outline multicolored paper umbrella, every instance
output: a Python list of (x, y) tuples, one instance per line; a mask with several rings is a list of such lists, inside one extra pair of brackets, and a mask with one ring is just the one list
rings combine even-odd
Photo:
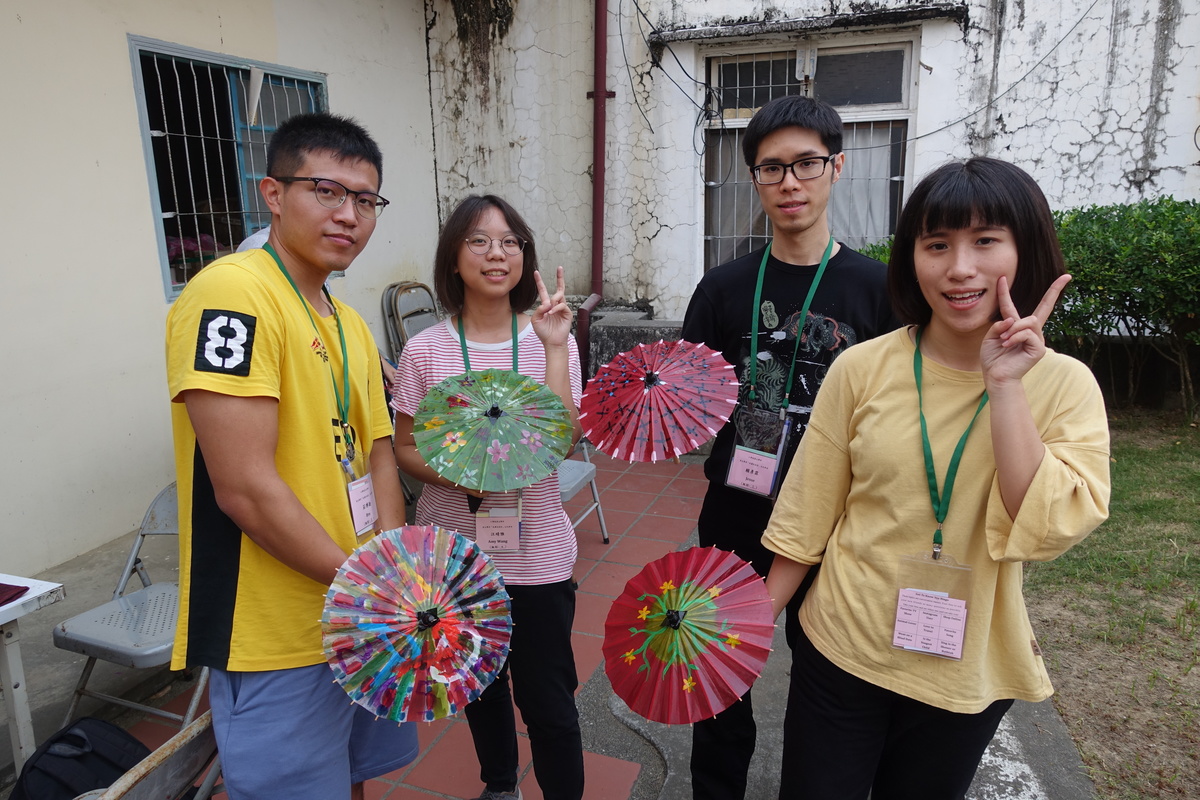
[(698, 547), (671, 553), (649, 564), (627, 582), (625, 590), (614, 602), (607, 617), (602, 648), (606, 672), (614, 690), (633, 711), (650, 720), (669, 724), (694, 722), (717, 714), (737, 701), (761, 673), (771, 649), (773, 631), (772, 606), (763, 581), (750, 565), (728, 551)]
[(508, 491), (526, 487), (550, 475), (569, 451), (572, 441), (572, 427), (568, 410), (552, 390), (530, 378), (508, 370), (488, 369), (447, 378), (430, 389), (414, 416), (413, 432), (415, 443), (426, 463), (440, 475), (464, 487), (480, 491)]
[(454, 531), (434, 526), (410, 526), (381, 533), (355, 550), (339, 570), (328, 591), (322, 621), (323, 646), (336, 680), (355, 703), (386, 719), (397, 721), (431, 721), (458, 713), (490, 684), (507, 657), (511, 633), (510, 600), (501, 576), (486, 554), (470, 540)]
[(639, 344), (633, 350), (622, 353), (596, 372), (582, 398), (580, 420), (586, 437), (599, 449), (615, 458), (631, 461), (651, 461), (670, 458), (693, 450), (714, 436), (731, 415), (736, 405), (738, 383), (732, 366), (717, 352), (704, 345), (682, 341), (660, 342), (652, 344)]

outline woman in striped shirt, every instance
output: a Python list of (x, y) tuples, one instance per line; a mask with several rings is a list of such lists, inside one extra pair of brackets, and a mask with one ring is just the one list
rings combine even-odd
[(499, 509), (520, 509), (519, 548), (489, 553), (512, 597), (513, 634), (508, 660), (495, 681), (466, 710), (485, 788), (477, 800), (510, 800), (519, 796), (514, 696), (529, 734), (535, 774), (546, 800), (579, 800), (583, 792), (582, 744), (574, 693), (578, 685), (570, 639), (575, 603), (572, 574), (577, 552), (574, 530), (560, 500), (556, 474), (519, 492), (497, 493), (471, 492), (437, 475), (422, 459), (412, 438), (413, 414), (429, 389), (446, 378), (470, 370), (513, 369), (514, 355), (518, 371), (543, 383), (557, 394), (571, 413), (576, 441), (582, 433), (577, 418), (582, 386), (577, 344), (570, 332), (572, 313), (566, 302), (562, 267), (557, 268), (556, 290), (551, 296), (537, 271), (536, 249), (529, 226), (505, 200), (492, 195), (467, 197), (456, 207), (443, 227), (435, 256), (434, 287), (440, 303), (452, 316), (418, 334), (406, 344), (399, 361), (392, 405), (396, 412), (395, 454), (401, 470), (426, 484), (416, 508), (416, 523), (442, 525), (474, 538), (476, 516), (468, 506), (468, 495), (482, 498), (479, 514)]

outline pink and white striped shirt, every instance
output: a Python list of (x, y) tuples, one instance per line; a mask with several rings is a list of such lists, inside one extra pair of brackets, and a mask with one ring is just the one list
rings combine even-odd
[[(519, 551), (490, 553), (493, 561), (507, 582), (516, 585), (539, 585), (570, 579), (577, 554), (577, 544), (572, 524), (561, 503), (557, 472), (522, 491), (522, 521)], [(401, 354), (391, 404), (397, 412), (412, 416), (430, 388), (442, 380), (465, 372), (459, 336), (446, 319), (409, 339)], [(416, 524), (434, 524), (456, 530), (474, 540), (476, 520), (467, 505), (467, 495), (460, 491), (431, 484), (425, 486), (416, 508)], [(518, 371), (544, 384), (546, 367), (544, 347), (530, 324), (518, 333)], [(479, 343), (467, 340), (471, 370), (512, 369), (511, 342)], [(582, 392), (581, 373), (577, 345), (573, 336), (569, 341), (569, 369), (572, 400), (578, 408)], [(480, 511), (517, 507), (517, 492), (491, 495), (483, 501)]]

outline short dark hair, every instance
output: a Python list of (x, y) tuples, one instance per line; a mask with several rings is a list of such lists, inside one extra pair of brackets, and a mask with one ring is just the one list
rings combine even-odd
[(461, 246), (488, 208), (500, 210), (511, 232), (524, 241), (522, 274), (518, 283), (509, 293), (510, 306), (515, 313), (524, 312), (533, 306), (539, 296), (533, 274), (538, 267), (536, 248), (531, 229), (519, 213), (501, 197), (490, 195), (471, 195), (463, 199), (452, 212), (443, 226), (436, 249), (434, 267), (434, 287), (439, 302), (452, 315), (462, 311), (465, 294), (463, 281), (455, 269)]
[(375, 167), (382, 186), (382, 154), (376, 142), (364, 128), (351, 118), (323, 112), (294, 115), (280, 124), (269, 142), (267, 156), (267, 175), (278, 178), (294, 177), (309, 152), (329, 152), (339, 161), (365, 161)]
[(1064, 263), (1051, 211), (1043, 192), (1027, 173), (1013, 164), (993, 158), (978, 157), (945, 164), (924, 178), (913, 191), (900, 215), (890, 256), (888, 274), (888, 293), (894, 312), (903, 323), (925, 325), (931, 320), (932, 312), (917, 283), (914, 260), (917, 239), (930, 231), (963, 229), (976, 225), (1003, 226), (1012, 231), (1018, 254), (1017, 271), (1009, 292), (1021, 316), (1031, 314), (1052, 282), (1064, 272)]
[(743, 155), (748, 167), (755, 166), (759, 146), (765, 137), (782, 128), (797, 127), (810, 130), (816, 133), (831, 155), (841, 153), (843, 144), (843, 123), (837, 111), (827, 103), (802, 95), (788, 95), (770, 100), (754, 114), (744, 131), (742, 139)]

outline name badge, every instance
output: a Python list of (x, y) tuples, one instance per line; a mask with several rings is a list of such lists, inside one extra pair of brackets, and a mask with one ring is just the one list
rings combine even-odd
[(907, 588), (900, 589), (893, 638), (893, 647), (961, 661), (967, 610), (965, 601), (951, 597), (943, 593)]
[(752, 449), (744, 446), (736, 446), (726, 478), (727, 485), (765, 496), (771, 496), (776, 482), (776, 475), (778, 471), (779, 459), (777, 455)]
[(486, 552), (516, 551), (520, 549), (520, 518), (517, 509), (494, 509), (490, 511), (476, 513), (476, 544)]
[(362, 477), (348, 483), (347, 488), (353, 524), (356, 535), (361, 536), (365, 533), (372, 532), (378, 519), (378, 510), (374, 498), (372, 478), (369, 472)]

